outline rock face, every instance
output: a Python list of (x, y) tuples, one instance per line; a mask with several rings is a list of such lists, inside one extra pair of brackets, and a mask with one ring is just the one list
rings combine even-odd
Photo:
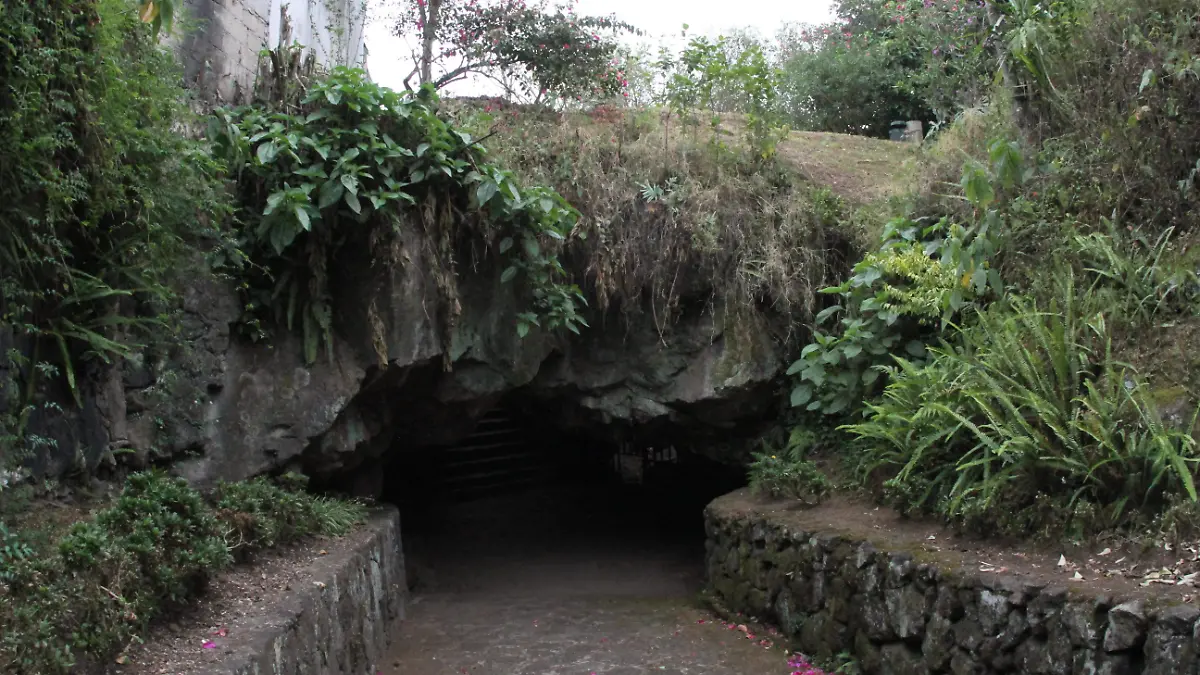
[(690, 431), (719, 430), (768, 410), (775, 400), (772, 384), (783, 366), (782, 349), (770, 336), (768, 316), (751, 310), (734, 320), (700, 302), (664, 332), (657, 329), (649, 314), (625, 320), (607, 316), (588, 317), (594, 326), (575, 339), (534, 333), (521, 340), (516, 334), (514, 317), (526, 304), (521, 287), (499, 282), (499, 270), (482, 265), (459, 278), (456, 296), (449, 297), (431, 281), (431, 262), (418, 234), (406, 233), (397, 244), (400, 263), (386, 267), (347, 260), (334, 284), (337, 339), (330, 355), (305, 366), (298, 338), (282, 334), (270, 345), (253, 344), (235, 334), (240, 305), (232, 287), (212, 277), (190, 279), (183, 294), (182, 339), (174, 353), (146, 356), (98, 376), (91, 395), (86, 440), (73, 445), (86, 447), (89, 468), (117, 457), (137, 468), (150, 463), (167, 464), (196, 484), (239, 479), (279, 468), (299, 468), (321, 478), (362, 468), (389, 451), (449, 442), (470, 432), (473, 421), (511, 391), (545, 403), (550, 422), (557, 425), (665, 425)]
[(776, 622), (804, 653), (827, 658), (847, 651), (857, 659), (864, 673), (951, 673), (955, 674), (1024, 673), (1043, 675), (1161, 675), (1200, 672), (1200, 609), (1188, 604), (1149, 609), (1138, 599), (1114, 605), (1110, 599), (993, 575), (978, 577), (915, 562), (906, 554), (892, 554), (846, 536), (791, 530), (768, 515), (746, 516), (720, 498), (706, 509), (707, 573), (710, 588), (727, 608)]

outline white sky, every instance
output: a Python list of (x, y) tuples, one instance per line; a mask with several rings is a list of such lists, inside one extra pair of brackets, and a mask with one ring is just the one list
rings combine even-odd
[[(731, 28), (750, 27), (757, 29), (764, 37), (772, 37), (784, 22), (807, 22), (818, 23), (831, 19), (831, 0), (578, 0), (577, 13), (591, 15), (614, 15), (648, 33), (638, 40), (655, 45), (674, 42), (685, 23), (689, 24), (689, 34), (703, 33), (714, 36)], [(400, 39), (391, 34), (392, 26), (385, 5), (396, 6), (396, 0), (371, 0), (376, 10), (366, 29), (366, 41), (369, 52), (368, 66), (372, 79), (385, 86), (401, 90), (403, 78), (413, 69), (410, 51)], [(485, 93), (474, 86), (459, 90), (455, 93)]]

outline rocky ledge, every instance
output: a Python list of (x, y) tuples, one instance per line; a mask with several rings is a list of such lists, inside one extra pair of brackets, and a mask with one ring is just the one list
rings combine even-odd
[(928, 560), (918, 552), (884, 550), (880, 531), (820, 530), (815, 519), (784, 508), (754, 508), (755, 501), (741, 491), (715, 500), (706, 510), (707, 574), (711, 592), (729, 609), (774, 622), (807, 654), (824, 658), (849, 652), (866, 674), (999, 673), (1127, 675), (1193, 674), (1200, 672), (1200, 610), (1184, 596), (1098, 588), (1026, 574), (977, 573), (978, 565), (961, 565), (951, 556)]

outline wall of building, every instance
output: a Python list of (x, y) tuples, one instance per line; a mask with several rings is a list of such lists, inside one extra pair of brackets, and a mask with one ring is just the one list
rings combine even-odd
[(187, 82), (207, 100), (219, 104), (244, 102), (252, 90), (256, 76), (260, 51), (277, 47), (282, 39), (289, 44), (297, 43), (312, 50), (320, 64), (326, 67), (341, 65), (365, 65), (364, 29), (367, 0), (197, 0), (185, 0), (184, 6), (186, 19), (179, 24), (182, 29), (179, 46), (184, 63)]

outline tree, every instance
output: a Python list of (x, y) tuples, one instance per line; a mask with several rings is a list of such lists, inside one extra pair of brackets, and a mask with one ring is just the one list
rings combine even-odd
[(626, 82), (616, 56), (619, 34), (637, 31), (631, 26), (610, 17), (578, 16), (565, 5), (551, 5), (545, 0), (530, 4), (522, 0), (404, 0), (406, 7), (396, 27), (397, 36), (415, 41), (414, 66), (404, 82), (409, 89), (414, 78), (437, 89), (477, 74), (499, 82), (510, 95), (527, 95), (539, 101), (551, 96), (565, 98), (614, 95)]

